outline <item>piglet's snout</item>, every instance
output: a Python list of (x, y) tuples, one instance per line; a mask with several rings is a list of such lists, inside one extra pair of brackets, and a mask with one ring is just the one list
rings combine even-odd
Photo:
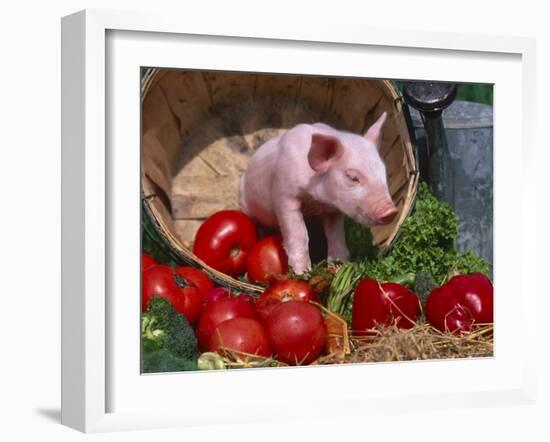
[(382, 207), (376, 214), (375, 221), (378, 224), (383, 225), (388, 224), (393, 221), (398, 212), (397, 208), (393, 204)]

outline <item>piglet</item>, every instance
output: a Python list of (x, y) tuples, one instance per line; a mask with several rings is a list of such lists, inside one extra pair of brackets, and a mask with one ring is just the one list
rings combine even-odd
[(388, 191), (385, 166), (378, 152), (381, 132), (386, 116), (385, 111), (372, 126), (362, 135), (337, 130), (323, 123), (297, 125), (282, 135), (269, 140), (259, 147), (252, 157), (245, 173), (241, 178), (239, 201), (241, 210), (264, 225), (280, 229), (289, 264), (298, 275), (311, 268), (308, 246), (308, 235), (303, 216), (320, 216), (327, 241), (329, 258), (343, 260), (349, 259), (349, 252), (346, 245), (344, 229), (344, 214), (364, 225), (370, 226), (390, 223), (398, 212)]

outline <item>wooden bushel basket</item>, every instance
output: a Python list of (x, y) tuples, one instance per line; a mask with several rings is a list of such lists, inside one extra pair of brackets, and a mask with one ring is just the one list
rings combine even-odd
[(386, 165), (390, 192), (399, 212), (391, 225), (372, 227), (373, 242), (384, 254), (397, 236), (400, 226), (413, 207), (418, 179), (415, 156), (404, 113), (401, 96), (392, 82), (383, 80), (297, 75), (285, 75), (152, 69), (142, 80), (141, 146), (142, 150), (142, 225), (148, 235), (177, 263), (201, 266), (216, 282), (242, 291), (257, 292), (263, 288), (232, 278), (209, 267), (191, 252), (195, 233), (202, 221), (218, 210), (238, 207), (238, 183), (254, 150), (267, 140), (300, 123), (324, 122), (342, 130), (363, 133), (385, 110), (389, 114), (383, 130), (381, 155)]

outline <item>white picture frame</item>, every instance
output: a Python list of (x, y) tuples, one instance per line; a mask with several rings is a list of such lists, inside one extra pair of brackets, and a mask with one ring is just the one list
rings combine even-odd
[[(536, 256), (535, 230), (527, 227), (535, 217), (536, 197), (534, 178), (527, 173), (534, 161), (535, 149), (533, 123), (535, 92), (535, 48), (533, 39), (459, 34), (379, 30), (366, 27), (269, 25), (250, 22), (245, 27), (199, 19), (183, 22), (174, 17), (95, 10), (87, 10), (62, 18), (62, 403), (62, 423), (86, 433), (130, 429), (207, 425), (213, 414), (205, 415), (206, 405), (197, 392), (209, 388), (225, 389), (233, 401), (218, 399), (217, 423), (241, 422), (325, 415), (328, 409), (340, 415), (360, 415), (383, 411), (390, 412), (425, 409), (535, 403), (534, 339), (522, 339), (523, 347), (512, 360), (506, 346), (516, 344), (509, 319), (513, 307), (509, 300), (512, 290), (522, 294), (515, 308), (524, 320), (531, 305), (536, 305), (535, 279), (528, 278), (527, 256)], [(135, 275), (134, 288), (139, 286), (139, 242), (123, 250), (114, 243), (134, 239), (135, 227), (121, 230), (119, 216), (126, 211), (135, 214), (136, 201), (125, 192), (133, 182), (119, 180), (121, 153), (139, 150), (139, 132), (128, 135), (127, 151), (111, 150), (109, 145), (119, 143), (116, 131), (108, 132), (106, 123), (118, 112), (109, 108), (110, 82), (116, 82), (116, 72), (109, 71), (109, 64), (128, 59), (128, 64), (140, 62), (134, 48), (136, 37), (146, 47), (148, 39), (155, 39), (158, 66), (179, 67), (178, 60), (170, 62), (171, 46), (185, 43), (186, 36), (199, 43), (211, 37), (229, 49), (235, 41), (259, 49), (264, 42), (281, 51), (322, 47), (337, 56), (365, 49), (382, 55), (391, 49), (394, 57), (411, 56), (401, 78), (422, 78), (422, 65), (415, 63), (414, 54), (458, 60), (465, 54), (478, 64), (477, 82), (491, 78), (484, 74), (485, 58), (496, 58), (510, 63), (510, 85), (520, 83), (512, 98), (521, 109), (512, 111), (502, 104), (509, 98), (499, 94), (499, 81), (495, 90), (495, 158), (501, 171), (495, 174), (495, 216), (508, 197), (521, 201), (520, 237), (514, 251), (522, 260), (522, 278), (507, 284), (512, 263), (500, 246), (506, 224), (498, 217), (495, 226), (495, 256), (499, 267), (495, 274), (496, 302), (495, 357), (488, 360), (415, 362), (395, 364), (371, 364), (342, 367), (312, 367), (246, 371), (236, 370), (232, 373), (198, 373), (191, 383), (187, 373), (136, 378), (135, 369), (114, 375), (122, 364), (114, 364), (123, 353), (114, 350), (118, 327), (128, 325), (131, 320), (120, 320), (120, 309), (109, 296), (123, 279), (119, 275)], [(432, 388), (408, 390), (398, 382), (382, 390), (371, 384), (340, 397), (338, 392), (316, 397), (310, 378), (339, 377), (344, 369), (349, 383), (367, 373), (383, 376), (432, 376)], [(138, 403), (135, 408), (113, 406), (111, 394), (122, 384), (116, 403), (125, 404), (135, 401), (131, 388), (142, 388), (146, 395), (160, 391), (170, 404), (167, 392), (186, 383), (194, 385), (188, 391), (194, 406), (150, 410)], [(521, 145), (523, 186), (511, 187), (503, 177), (517, 159), (506, 159), (509, 144)], [(282, 406), (276, 390), (290, 378), (294, 389), (310, 393), (305, 414), (302, 399)], [(460, 382), (451, 389), (442, 388), (438, 380), (444, 373), (478, 374), (487, 384)], [(246, 403), (253, 389), (268, 378), (272, 388), (271, 398)], [(446, 79), (457, 67), (432, 65), (429, 79)], [(130, 125), (139, 113), (139, 101), (125, 102)], [(228, 63), (221, 54), (214, 60), (205, 60), (200, 68), (219, 68)], [(535, 336), (536, 321), (525, 322), (524, 337)], [(253, 70), (261, 61), (245, 61), (242, 70)], [(338, 66), (325, 62), (324, 73), (338, 72)], [(134, 157), (126, 166), (137, 174), (139, 164)], [(122, 52), (108, 40), (121, 35)], [(522, 120), (512, 129), (508, 123), (519, 114)], [(259, 70), (277, 70), (266, 61)], [(250, 389), (237, 399), (237, 388)], [(125, 383), (124, 373), (139, 383)], [(499, 130), (505, 126), (510, 130), (505, 138)], [(373, 68), (371, 76), (385, 73)], [(326, 406), (338, 400), (338, 407)]]

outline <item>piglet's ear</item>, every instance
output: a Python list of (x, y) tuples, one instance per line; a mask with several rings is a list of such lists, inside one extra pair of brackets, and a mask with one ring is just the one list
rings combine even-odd
[(334, 137), (325, 135), (324, 134), (314, 133), (312, 136), (311, 146), (308, 155), (308, 161), (311, 168), (317, 172), (323, 172), (327, 170), (334, 161), (341, 157), (343, 153), (343, 148), (338, 139)]
[(364, 136), (368, 141), (378, 146), (378, 145), (381, 140), (381, 130), (387, 116), (385, 111), (378, 119), (367, 131)]

